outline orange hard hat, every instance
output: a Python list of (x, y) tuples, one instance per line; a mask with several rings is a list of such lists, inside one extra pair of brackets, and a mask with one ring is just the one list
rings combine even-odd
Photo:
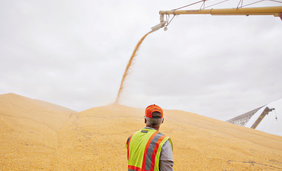
[(145, 116), (149, 118), (150, 118), (154, 117), (152, 115), (153, 112), (159, 112), (161, 114), (161, 118), (163, 118), (163, 112), (162, 108), (157, 105), (153, 104), (154, 105), (150, 105), (146, 108), (145, 112)]

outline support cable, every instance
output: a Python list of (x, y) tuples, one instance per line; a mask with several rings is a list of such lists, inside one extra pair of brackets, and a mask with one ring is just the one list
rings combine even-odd
[(268, 0), (270, 1), (280, 3), (282, 3), (282, 1), (274, 0)]
[[(220, 2), (207, 6), (205, 6), (206, 4), (205, 2), (208, 0), (199, 0), (201, 1), (197, 1), (193, 3), (179, 7), (179, 8), (172, 9), (172, 11), (174, 11), (187, 7), (197, 4), (202, 2), (202, 4), (200, 8), (200, 9), (204, 9), (220, 4), (228, 1), (230, 0), (224, 0)], [(282, 3), (282, 1), (276, 0), (261, 0), (251, 3), (244, 5), (243, 4), (243, 0), (239, 0), (239, 2), (237, 6), (237, 8), (241, 8), (251, 5), (261, 2), (266, 1), (270, 1), (280, 3)]]
[(243, 0), (239, 0), (239, 2), (237, 6), (237, 8), (242, 8), (243, 4)]
[(206, 0), (203, 0), (203, 2), (200, 8), (201, 9), (205, 9), (205, 4)]
[(266, 0), (261, 0), (251, 3), (241, 6), (241, 8), (251, 5), (265, 1)]
[(176, 15), (173, 15), (173, 16), (170, 21), (168, 20), (166, 21), (168, 21), (166, 25), (167, 26), (170, 24)]
[(220, 4), (226, 2), (230, 0), (223, 0), (223, 1), (210, 5), (205, 8), (207, 8)]
[(187, 5), (171, 10), (173, 11), (177, 10), (190, 6), (203, 2), (203, 0), (198, 1)]
[(265, 1), (270, 1), (280, 3), (282, 3), (282, 1), (274, 0), (261, 0), (251, 3), (241, 6), (242, 7), (243, 7), (251, 5)]

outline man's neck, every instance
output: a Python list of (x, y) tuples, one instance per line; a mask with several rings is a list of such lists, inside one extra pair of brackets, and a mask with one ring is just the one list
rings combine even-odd
[(160, 127), (159, 126), (155, 127), (154, 127), (150, 125), (146, 125), (146, 127), (156, 129), (158, 132), (159, 130)]

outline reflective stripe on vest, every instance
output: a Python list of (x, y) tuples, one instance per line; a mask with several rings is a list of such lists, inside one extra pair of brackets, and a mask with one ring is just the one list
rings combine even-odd
[[(139, 131), (138, 131), (132, 136), (128, 138), (127, 143), (128, 163), (129, 163), (128, 167), (128, 171), (150, 171), (159, 170), (159, 159), (162, 146), (169, 138), (161, 133), (153, 129), (149, 129), (145, 128)], [(147, 141), (146, 145), (143, 141)]]
[(129, 137), (128, 138), (126, 143), (127, 153), (127, 161), (129, 158), (129, 147), (130, 141), (132, 136), (131, 136)]
[(142, 169), (135, 166), (128, 165), (128, 171), (142, 171)]

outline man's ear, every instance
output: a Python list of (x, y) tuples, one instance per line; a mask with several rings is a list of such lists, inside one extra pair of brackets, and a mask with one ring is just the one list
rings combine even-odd
[(162, 124), (164, 121), (164, 117), (162, 120)]
[(145, 125), (147, 121), (145, 117), (144, 120)]

